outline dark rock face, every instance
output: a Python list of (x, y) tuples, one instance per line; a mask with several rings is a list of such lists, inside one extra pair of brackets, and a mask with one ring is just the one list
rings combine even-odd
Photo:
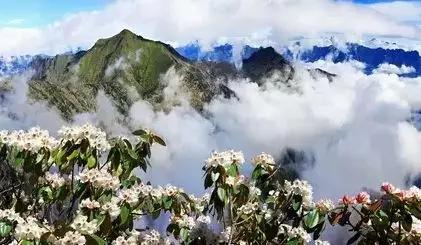
[(306, 168), (314, 166), (315, 162), (315, 159), (313, 155), (305, 152), (301, 150), (290, 148), (285, 148), (282, 152), (279, 158), (276, 162), (281, 168), (283, 170), (279, 172), (278, 177), (281, 180), (294, 180), (300, 177), (299, 173), (306, 169)]
[(276, 71), (280, 71), (282, 78), (281, 77), (282, 82), (286, 82), (292, 79), (294, 75), (295, 71), (291, 64), (281, 55), (275, 51), (271, 46), (267, 48), (261, 48), (250, 56), (249, 58), (243, 60), (242, 70), (246, 76), (260, 84), (262, 78), (268, 77), (272, 75)]

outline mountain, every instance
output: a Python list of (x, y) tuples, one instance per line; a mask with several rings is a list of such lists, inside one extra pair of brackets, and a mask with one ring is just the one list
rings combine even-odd
[(261, 48), (255, 52), (248, 58), (244, 59), (242, 63), (242, 69), (247, 77), (251, 78), (253, 80), (259, 81), (261, 78), (270, 76), (277, 71), (281, 71), (282, 77), (281, 79), (284, 83), (293, 78), (295, 71), (290, 62), (287, 61), (283, 56), (278, 53), (271, 46), (266, 48)]
[(1, 57), (0, 58), (0, 77), (3, 76), (7, 76), (20, 73), (26, 69), (29, 65), (32, 60), (32, 56), (28, 55), (27, 55), (22, 56)]
[[(233, 64), (223, 61), (214, 62), (210, 61), (202, 61), (196, 62), (188, 60), (167, 44), (146, 39), (127, 30), (123, 31), (112, 37), (98, 40), (89, 50), (57, 55), (53, 57), (39, 56), (34, 57), (29, 66), (35, 72), (29, 83), (29, 97), (36, 101), (47, 101), (49, 105), (57, 107), (66, 119), (71, 119), (73, 115), (83, 112), (95, 111), (97, 106), (96, 97), (99, 91), (104, 91), (113, 101), (120, 113), (127, 115), (128, 110), (134, 102), (140, 99), (148, 101), (156, 108), (165, 108), (164, 89), (168, 84), (164, 83), (162, 77), (171, 68), (182, 77), (181, 88), (193, 107), (200, 111), (205, 102), (209, 102), (216, 94), (222, 94), (227, 97), (235, 95), (226, 85), (229, 79), (244, 77), (249, 77), (252, 81), (260, 83), (261, 78), (268, 76), (278, 70), (282, 76), (281, 82), (287, 82), (294, 75), (294, 70), (290, 62), (286, 60), (272, 48), (260, 48), (248, 58), (243, 60), (243, 69), (237, 69)], [(217, 56), (210, 56), (212, 61)]]
[(336, 63), (350, 60), (354, 60), (362, 62), (366, 64), (365, 72), (370, 74), (371, 73), (382, 64), (386, 63), (395, 65), (400, 67), (404, 65), (415, 68), (412, 73), (404, 74), (407, 76), (417, 76), (421, 75), (421, 57), (418, 51), (409, 51), (401, 49), (393, 49), (371, 48), (356, 44), (347, 44), (346, 49), (340, 49), (332, 45), (323, 47), (315, 46), (312, 48), (303, 52), (299, 55), (299, 59), (306, 62), (314, 62), (318, 60), (325, 60), (329, 59)]
[[(331, 60), (335, 63), (355, 60), (366, 64), (365, 73), (370, 74), (382, 64), (386, 63), (395, 65), (399, 67), (403, 65), (414, 68), (412, 72), (399, 75), (412, 77), (421, 76), (421, 56), (418, 51), (399, 48), (392, 45), (394, 43), (384, 42), (380, 43), (376, 42), (377, 45), (382, 45), (385, 47), (378, 47), (372, 43), (377, 40), (371, 40), (371, 42), (364, 45), (356, 43), (346, 43), (339, 45), (332, 41), (317, 45), (304, 45), (299, 41), (295, 42), (293, 45), (282, 47), (280, 53), (289, 61), (314, 62), (320, 60)], [(178, 52), (190, 60), (197, 61), (201, 60), (218, 62), (219, 61), (227, 61), (235, 63), (235, 58), (233, 54), (233, 45), (227, 44), (216, 46), (212, 49), (207, 51), (202, 51), (199, 44), (196, 43), (177, 48)], [(246, 45), (242, 49), (240, 60), (248, 58), (259, 49)]]
[(160, 76), (167, 72), (169, 68), (173, 67), (184, 75), (183, 86), (187, 87), (192, 97), (190, 102), (200, 110), (200, 102), (209, 100), (213, 93), (217, 93), (218, 87), (207, 82), (202, 71), (193, 65), (180, 55), (170, 46), (161, 42), (145, 39), (127, 30), (125, 30), (110, 38), (98, 40), (91, 49), (73, 54), (64, 54), (51, 57), (36, 57), (29, 66), (36, 71), (29, 84), (29, 94), (32, 99), (48, 101), (50, 105), (56, 106), (63, 114), (65, 118), (69, 118), (76, 113), (96, 110), (96, 96), (99, 90), (103, 90), (115, 102), (116, 106), (121, 113), (126, 114), (131, 105), (140, 98), (158, 106), (163, 98), (163, 90), (166, 85), (161, 82)]

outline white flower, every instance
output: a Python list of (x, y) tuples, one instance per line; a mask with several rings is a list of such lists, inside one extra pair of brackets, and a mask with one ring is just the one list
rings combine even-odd
[(231, 186), (234, 186), (236, 183), (236, 178), (231, 176), (229, 176), (226, 178), (226, 182), (225, 180), (226, 184), (227, 184)]
[(322, 199), (316, 203), (316, 208), (321, 212), (325, 214), (326, 213), (333, 209), (334, 209), (334, 204), (331, 200), (327, 199)]
[(309, 182), (296, 179), (292, 183), (288, 181), (285, 181), (284, 188), (287, 194), (287, 195), (294, 194), (302, 196), (303, 202), (303, 206), (308, 208), (313, 206), (312, 195), (313, 194), (312, 190), (312, 186), (307, 183)]
[(119, 188), (120, 186), (120, 182), (118, 178), (114, 176), (113, 176), (108, 172), (106, 170), (90, 169), (84, 169), (81, 174), (80, 172), (79, 179), (84, 183), (90, 183), (96, 188), (101, 188), (109, 190), (115, 190)]
[(87, 139), (92, 147), (94, 147), (100, 151), (106, 151), (110, 149), (110, 145), (106, 138), (106, 133), (100, 129), (89, 124), (87, 124), (80, 126), (66, 127), (62, 127), (58, 132), (63, 142), (72, 141), (75, 143), (80, 143), (83, 139)]
[(230, 240), (232, 232), (232, 227), (228, 226), (227, 226), (224, 231), (221, 232), (220, 241), (223, 242), (227, 243)]
[(130, 231), (132, 232), (129, 232), (128, 236), (120, 236), (115, 239), (111, 244), (114, 245), (135, 245), (139, 244), (139, 237), (140, 233), (138, 231), (134, 230)]
[(420, 201), (421, 201), (421, 189), (417, 188), (419, 187), (413, 186), (408, 190), (409, 191), (404, 192), (404, 198), (406, 199), (415, 198), (415, 200)]
[(24, 219), (20, 217), (20, 215), (13, 210), (11, 209), (7, 209), (3, 210), (0, 210), (0, 220), (2, 219), (6, 219), (13, 222), (14, 221), (18, 222), (19, 223), (23, 223), (24, 221)]
[(262, 153), (256, 156), (252, 159), (252, 163), (257, 166), (258, 165), (260, 165), (265, 168), (271, 170), (273, 169), (275, 165), (275, 161), (273, 157), (270, 155), (266, 153)]
[(38, 127), (34, 127), (25, 132), (25, 131), (21, 130), (17, 131), (11, 131), (11, 132), (4, 130), (0, 132), (0, 141), (5, 144), (17, 147), (21, 149), (33, 152), (38, 152), (42, 148), (50, 150), (54, 149), (58, 145), (58, 141), (52, 137), (50, 137), (48, 131), (42, 130)]
[(137, 189), (131, 188), (129, 189), (123, 189), (118, 191), (117, 196), (118, 197), (120, 201), (125, 202), (132, 206), (133, 206), (138, 203), (139, 199), (138, 197), (139, 193), (138, 194)]
[(142, 239), (141, 245), (159, 245), (161, 240), (161, 236), (159, 232), (155, 230), (150, 230), (149, 233), (144, 235)]
[(93, 209), (100, 208), (101, 206), (99, 202), (95, 200), (91, 200), (88, 198), (89, 199), (85, 199), (81, 201), (80, 205), (82, 208)]
[(243, 205), (238, 208), (238, 212), (243, 213), (247, 215), (255, 212), (258, 208), (258, 204), (259, 203), (255, 202), (252, 203), (249, 202)]
[(97, 221), (95, 219), (91, 221), (88, 221), (88, 217), (81, 214), (77, 214), (70, 226), (77, 231), (82, 232), (80, 233), (94, 234), (98, 229)]
[(49, 172), (48, 171), (45, 175), (45, 180), (54, 188), (58, 188), (65, 185), (66, 183), (66, 182), (65, 178), (61, 177), (58, 173), (54, 173), (52, 174)]
[(108, 213), (110, 216), (113, 221), (116, 217), (117, 218), (120, 213), (120, 208), (119, 204), (120, 200), (119, 198), (113, 196), (110, 201), (102, 205), (101, 206), (102, 213)]
[(18, 222), (15, 229), (15, 238), (19, 240), (36, 240), (38, 241), (44, 233), (48, 232), (49, 231), (45, 228), (40, 226), (36, 219), (33, 217), (28, 217), (22, 222)]
[(181, 227), (183, 227), (191, 229), (194, 227), (195, 227), (196, 223), (194, 219), (191, 217), (185, 214), (184, 214), (180, 216), (171, 216), (170, 221), (172, 223), (177, 224)]
[(242, 165), (244, 162), (244, 157), (242, 153), (243, 152), (236, 152), (232, 150), (228, 150), (230, 151), (218, 152), (213, 152), (210, 158), (205, 161), (205, 165), (207, 168), (211, 167), (215, 167), (219, 165), (220, 165), (227, 169), (231, 164)]
[(282, 234), (286, 234), (289, 238), (298, 238), (308, 243), (311, 239), (311, 236), (301, 227), (296, 227), (294, 228), (289, 225), (285, 224), (281, 224), (281, 229), (278, 231)]
[(317, 240), (315, 241), (315, 245), (329, 245), (331, 244), (327, 241)]
[(250, 188), (250, 195), (253, 196), (259, 196), (261, 195), (261, 191), (258, 187), (252, 186)]
[(64, 237), (54, 242), (54, 244), (61, 245), (82, 245), (86, 244), (86, 239), (83, 235), (76, 231), (69, 231), (67, 232), (66, 232)]

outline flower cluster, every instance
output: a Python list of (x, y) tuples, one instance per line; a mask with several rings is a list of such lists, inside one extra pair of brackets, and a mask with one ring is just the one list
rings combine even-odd
[(253, 203), (249, 202), (243, 205), (238, 208), (238, 212), (242, 213), (247, 215), (252, 213), (256, 211), (258, 208), (259, 204), (256, 202)]
[(20, 130), (16, 131), (5, 131), (7, 130), (0, 131), (0, 140), (2, 143), (35, 153), (39, 151), (40, 149), (44, 148), (50, 150), (54, 149), (58, 145), (58, 141), (52, 137), (50, 137), (48, 131), (42, 130), (37, 127), (33, 127), (35, 128), (31, 128), (27, 131)]
[(285, 181), (284, 186), (285, 192), (286, 190), (287, 195), (290, 195), (291, 193), (302, 196), (302, 200), (304, 208), (305, 207), (312, 207), (313, 205), (313, 201), (312, 194), (313, 194), (312, 190), (312, 186), (306, 181), (295, 179), (292, 183), (289, 181)]
[(86, 124), (81, 126), (67, 127), (62, 127), (58, 132), (61, 137), (63, 141), (72, 141), (77, 144), (81, 142), (83, 139), (87, 139), (90, 145), (101, 151), (106, 151), (110, 149), (110, 145), (107, 140), (105, 132), (100, 129), (89, 124)]
[(102, 213), (108, 213), (113, 221), (120, 213), (120, 208), (119, 204), (120, 200), (119, 198), (113, 196), (110, 201), (105, 203), (101, 205), (100, 210), (101, 208)]
[(275, 162), (274, 158), (270, 155), (266, 153), (262, 153), (256, 156), (252, 159), (252, 163), (257, 166), (258, 165), (264, 166), (263, 167), (263, 168), (271, 170), (275, 167)]
[(18, 223), (15, 229), (15, 238), (19, 240), (40, 240), (41, 236), (48, 231), (47, 229), (40, 225), (39, 224), (36, 218), (32, 217), (28, 217), (22, 222), (18, 222)]
[[(122, 236), (117, 237), (112, 243), (112, 245), (135, 245), (139, 244), (139, 238), (140, 234), (138, 231), (134, 230), (132, 230), (129, 234)], [(151, 244), (153, 244), (152, 242)]]
[(302, 240), (306, 242), (307, 243), (311, 241), (311, 236), (301, 227), (293, 227), (289, 225), (285, 224), (282, 224), (281, 227), (280, 231), (281, 233), (286, 235), (290, 238), (297, 238)]
[(236, 152), (232, 150), (228, 150), (230, 151), (218, 152), (213, 152), (210, 158), (205, 161), (205, 165), (207, 168), (212, 167), (222, 166), (225, 168), (227, 168), (232, 164), (242, 165), (245, 161), (242, 152)]
[(189, 229), (193, 229), (191, 228), (195, 227), (196, 223), (194, 218), (185, 214), (184, 214), (180, 216), (171, 216), (170, 219), (170, 223), (176, 224), (180, 227), (184, 227)]
[(86, 244), (86, 239), (83, 235), (76, 231), (69, 231), (65, 233), (64, 237), (54, 241), (54, 244), (61, 245), (82, 245)]
[(85, 199), (81, 201), (80, 206), (82, 208), (91, 209), (89, 210), (93, 209), (97, 209), (101, 207), (100, 203), (98, 201), (87, 199)]
[(79, 176), (80, 180), (84, 183), (88, 183), (92, 184), (95, 188), (111, 190), (115, 190), (119, 188), (120, 186), (120, 182), (118, 178), (110, 174), (107, 170), (103, 169), (104, 170), (92, 169), (86, 169), (81, 172)]
[(323, 214), (325, 214), (327, 213), (335, 207), (333, 202), (331, 200), (327, 199), (322, 199), (317, 202), (316, 205), (317, 210)]
[(49, 185), (50, 184), (53, 188), (59, 188), (65, 185), (67, 181), (66, 180), (66, 179), (61, 176), (57, 173), (53, 173), (47, 172), (45, 175), (45, 179)]
[(77, 214), (72, 223), (70, 226), (77, 231), (78, 231), (85, 234), (93, 234), (99, 229), (98, 224), (96, 220), (88, 221), (88, 217), (79, 213), (80, 214)]
[(13, 210), (12, 209), (8, 209), (2, 210), (0, 208), (0, 220), (4, 220), (5, 219), (13, 222), (15, 221), (19, 223), (23, 223), (24, 221), (24, 219), (17, 213)]

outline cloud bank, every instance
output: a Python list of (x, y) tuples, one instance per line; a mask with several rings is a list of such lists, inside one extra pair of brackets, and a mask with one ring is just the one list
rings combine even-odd
[[(322, 77), (315, 79), (301, 67), (294, 82), (294, 91), (272, 80), (268, 80), (263, 88), (246, 80), (231, 81), (229, 86), (238, 96), (231, 99), (217, 98), (207, 105), (204, 116), (198, 113), (187, 103), (183, 102), (168, 112), (154, 111), (151, 105), (143, 101), (137, 102), (131, 109), (132, 126), (144, 126), (152, 128), (164, 137), (167, 142), (167, 148), (159, 147), (155, 148), (153, 154), (153, 167), (148, 178), (154, 182), (178, 184), (193, 192), (202, 191), (201, 168), (202, 164), (212, 150), (223, 150), (228, 149), (243, 150), (247, 159), (263, 151), (278, 157), (285, 148), (290, 147), (304, 152), (315, 159), (314, 165), (306, 167), (301, 176), (313, 184), (317, 197), (337, 198), (344, 193), (354, 194), (364, 188), (375, 189), (382, 181), (389, 181), (403, 187), (407, 179), (421, 172), (421, 167), (418, 163), (421, 153), (417, 146), (421, 145), (421, 134), (408, 120), (411, 116), (411, 110), (421, 106), (421, 100), (417, 94), (421, 93), (421, 78), (401, 78), (394, 74), (381, 74), (365, 75), (362, 71), (362, 66), (351, 63), (337, 64), (327, 62), (316, 65), (339, 75), (333, 83)], [(180, 79), (176, 74), (168, 75), (164, 77), (171, 83)]]
[(200, 1), (190, 0), (116, 0), (101, 10), (75, 13), (47, 26), (36, 28), (0, 27), (0, 36), (5, 38), (0, 38), (0, 54), (4, 55), (19, 54), (31, 54), (40, 53), (53, 54), (66, 51), (80, 47), (89, 48), (98, 38), (111, 36), (125, 28), (132, 30), (148, 38), (169, 42), (176, 45), (186, 43), (197, 40), (206, 47), (215, 42), (231, 41), (235, 43), (242, 42), (259, 45), (278, 43), (294, 37), (310, 37), (328, 33), (340, 33), (353, 38), (368, 35), (399, 36), (409, 38), (419, 38), (419, 28), (414, 24), (408, 23), (406, 15), (398, 14), (400, 10), (411, 10), (409, 20), (413, 19), (421, 14), (421, 4), (416, 2), (402, 4), (392, 3), (386, 3), (372, 7), (368, 5), (358, 5), (348, 2), (328, 0), (207, 0)]

